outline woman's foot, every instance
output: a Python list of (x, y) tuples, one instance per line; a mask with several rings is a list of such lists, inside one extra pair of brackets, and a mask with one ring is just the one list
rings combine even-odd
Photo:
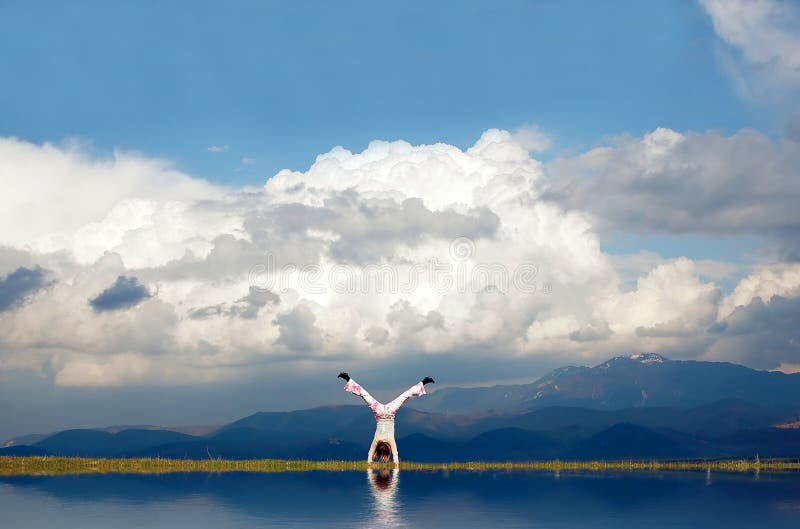
[(348, 382), (350, 381), (350, 376), (345, 372), (341, 372), (338, 376), (337, 378), (341, 378)]
[(423, 385), (425, 385), (429, 383), (435, 383), (434, 379), (430, 377), (425, 377), (422, 381)]

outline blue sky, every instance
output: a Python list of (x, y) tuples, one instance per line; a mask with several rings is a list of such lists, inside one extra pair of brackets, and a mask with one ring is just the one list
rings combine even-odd
[[(770, 301), (800, 297), (800, 23), (800, 5), (791, 0), (443, 1), (228, 1), (7, 1), (0, 2), (0, 400), (0, 441), (5, 435), (111, 423), (214, 423), (257, 412), (348, 401), (334, 374), (349, 369), (385, 397), (423, 375), (436, 376), (438, 386), (526, 381), (566, 364), (592, 365), (626, 352), (657, 352), (672, 358), (735, 362), (761, 369), (800, 372), (800, 336), (791, 324), (798, 303)], [(328, 271), (349, 265), (358, 279), (373, 264), (400, 271), (435, 260), (465, 266), (499, 265), (509, 272), (536, 265), (535, 288), (441, 290), (425, 277), (412, 291), (336, 292)], [(251, 273), (270, 256), (283, 266), (269, 278), (287, 282), (289, 289), (258, 289)], [(318, 292), (287, 269), (318, 265), (323, 289)], [(466, 261), (452, 251), (466, 240)]]
[[(421, 2), (280, 2), (4, 2), (0, 24), (0, 68), (6, 73), (0, 87), (0, 134), (38, 142), (80, 137), (102, 152), (116, 147), (168, 158), (194, 175), (229, 184), (258, 184), (281, 168), (306, 169), (317, 154), (337, 145), (361, 151), (371, 139), (404, 139), (413, 143), (445, 142), (465, 148), (487, 127), (512, 129), (534, 122), (554, 138), (556, 147), (548, 156), (592, 146), (606, 136), (628, 133), (637, 136), (656, 127), (690, 130), (757, 128), (772, 136), (783, 130), (782, 118), (762, 103), (743, 100), (715, 58), (715, 36), (709, 15), (693, 0), (600, 2), (577, 1)], [(229, 146), (226, 152), (208, 152), (210, 145)]]

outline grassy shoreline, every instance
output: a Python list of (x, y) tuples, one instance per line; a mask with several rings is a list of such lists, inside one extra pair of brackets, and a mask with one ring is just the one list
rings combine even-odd
[[(67, 457), (39, 456), (25, 457), (0, 456), (0, 476), (123, 473), (137, 473), (148, 474), (186, 472), (290, 472), (313, 471), (365, 471), (367, 466), (365, 461), (318, 461), (269, 459), (257, 460), (233, 460), (211, 459), (197, 460), (152, 458), (130, 459), (80, 458)], [(499, 470), (572, 471), (708, 471), (731, 472), (780, 472), (800, 470), (800, 459), (732, 459), (728, 460), (681, 460), (559, 461), (509, 462), (496, 462), (424, 463), (402, 462), (400, 467), (405, 470), (453, 470), (476, 471)]]

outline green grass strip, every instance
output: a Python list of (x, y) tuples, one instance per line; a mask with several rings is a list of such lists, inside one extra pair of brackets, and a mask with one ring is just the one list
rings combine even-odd
[[(365, 461), (320, 461), (265, 459), (257, 460), (239, 460), (207, 459), (199, 460), (152, 458), (121, 459), (61, 457), (22, 457), (0, 456), (0, 476), (29, 475), (128, 473), (152, 474), (182, 472), (291, 472), (314, 471), (365, 471), (367, 466)], [(606, 461), (571, 461), (491, 462), (427, 463), (401, 462), (401, 469), (422, 471), (441, 470), (487, 471), (492, 470), (579, 471), (711, 471), (734, 472), (775, 472), (800, 470), (800, 459), (750, 459), (708, 460), (628, 460)], [(392, 466), (376, 464), (374, 468)]]

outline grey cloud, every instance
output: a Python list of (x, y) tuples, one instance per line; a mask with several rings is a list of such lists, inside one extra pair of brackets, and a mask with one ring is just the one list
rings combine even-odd
[(278, 295), (266, 290), (261, 290), (254, 287), (250, 287), (248, 294), (235, 302), (231, 308), (231, 313), (236, 316), (251, 319), (257, 317), (259, 310), (263, 307), (269, 305), (277, 305), (280, 299)]
[(750, 98), (755, 97), (781, 100), (794, 94), (800, 84), (800, 37), (796, 29), (800, 13), (795, 2), (788, 0), (765, 0), (761, 1), (739, 0), (699, 0), (710, 17), (716, 34), (726, 45), (717, 47), (716, 54), (721, 66), (731, 77), (737, 90), (744, 96)]
[(750, 234), (778, 241), (785, 256), (800, 258), (800, 216), (796, 213), (800, 199), (800, 144), (790, 140), (774, 141), (761, 133), (745, 130), (731, 136), (725, 136), (715, 132), (679, 134), (661, 128), (641, 139), (622, 139), (612, 147), (595, 149), (576, 157), (556, 160), (547, 166), (548, 187), (544, 195), (567, 207), (589, 211), (597, 217), (603, 228), (630, 231), (653, 231), (677, 234), (734, 235)]
[(434, 310), (428, 311), (425, 315), (420, 312), (407, 301), (398, 301), (392, 305), (387, 316), (387, 322), (392, 326), (398, 329), (401, 336), (406, 336), (411, 337), (423, 330), (430, 328), (444, 330), (444, 319), (441, 313)]
[(297, 352), (309, 352), (321, 347), (323, 343), (323, 339), (321, 330), (315, 326), (316, 317), (310, 309), (304, 305), (300, 305), (288, 312), (279, 314), (273, 322), (279, 327), (279, 336), (275, 343), (286, 346), (289, 350)]
[(688, 329), (685, 322), (682, 318), (659, 324), (649, 327), (637, 327), (635, 331), (636, 335), (640, 337), (682, 337), (691, 336), (697, 332), (693, 329)]
[[(516, 310), (512, 308), (512, 298), (506, 293), (492, 285), (488, 285), (475, 293), (475, 302), (469, 312), (469, 328), (472, 334), (471, 341), (480, 343), (484, 347), (493, 347), (500, 348), (508, 346), (517, 338), (525, 335), (526, 330), (537, 316), (538, 308), (530, 304), (524, 309)], [(481, 331), (488, 320), (492, 320), (502, 313), (503, 323), (489, 335), (484, 335)]]
[(569, 339), (576, 342), (591, 342), (600, 341), (610, 337), (613, 333), (607, 323), (603, 322), (600, 322), (595, 324), (589, 324), (580, 330), (574, 331), (568, 334)]
[(792, 141), (796, 142), (800, 142), (800, 114), (794, 114), (787, 119), (784, 125), (786, 138)]
[[(275, 241), (291, 241), (309, 245), (308, 230), (331, 231), (338, 237), (330, 244), (329, 250), (332, 256), (341, 261), (359, 263), (375, 262), (394, 253), (398, 242), (413, 246), (420, 243), (426, 236), (441, 239), (452, 239), (463, 236), (472, 238), (491, 237), (499, 228), (499, 217), (487, 208), (474, 208), (463, 214), (452, 210), (432, 211), (425, 207), (422, 199), (412, 198), (398, 202), (392, 199), (366, 198), (354, 191), (345, 191), (325, 200), (322, 207), (313, 207), (300, 204), (281, 205), (265, 215), (261, 214), (249, 217), (246, 227), (253, 237), (253, 241), (263, 247), (274, 246)], [(321, 250), (321, 243), (317, 242), (315, 250)]]
[(213, 305), (190, 310), (188, 314), (191, 319), (204, 319), (225, 314), (225, 304), (216, 304), (218, 305)]
[(36, 262), (40, 261), (34, 259), (30, 252), (22, 250), (9, 246), (0, 245), (0, 276), (5, 276), (21, 267), (32, 269), (36, 267)]
[(89, 303), (96, 312), (100, 312), (125, 309), (133, 307), (151, 296), (147, 288), (138, 281), (137, 277), (130, 277), (120, 275), (112, 286), (104, 290), (94, 298), (90, 299)]
[(722, 322), (713, 329), (717, 339), (709, 352), (712, 356), (762, 369), (774, 369), (783, 364), (800, 364), (800, 302), (800, 298), (787, 298), (780, 296), (773, 296), (767, 304), (757, 297), (746, 306), (739, 307)]
[(227, 316), (239, 317), (247, 319), (253, 319), (257, 317), (261, 308), (268, 305), (277, 305), (280, 300), (279, 296), (270, 291), (254, 287), (250, 287), (247, 295), (238, 299), (230, 304), (223, 303), (191, 310), (188, 316), (193, 319), (204, 319), (209, 317), (226, 315)]
[(399, 203), (392, 200), (358, 200), (344, 194), (339, 199), (325, 203), (336, 215), (326, 224), (342, 236), (331, 244), (330, 253), (340, 260), (360, 263), (374, 262), (382, 257), (392, 256), (398, 242), (413, 246), (421, 242), (425, 236), (449, 240), (460, 237), (479, 238), (492, 236), (499, 228), (499, 217), (487, 208), (473, 208), (465, 215), (451, 210), (433, 211), (426, 208), (422, 200), (417, 198), (407, 199)]
[[(345, 191), (328, 198), (318, 207), (295, 203), (271, 205), (255, 197), (243, 193), (231, 204), (225, 205), (233, 210), (241, 210), (244, 217), (243, 226), (248, 238), (228, 234), (219, 236), (212, 241), (213, 247), (207, 256), (202, 258), (189, 254), (158, 269), (139, 270), (138, 275), (160, 279), (211, 278), (217, 281), (244, 277), (253, 266), (266, 264), (269, 258), (277, 269), (291, 265), (299, 268), (320, 263), (320, 257), (328, 253), (340, 262), (360, 264), (375, 263), (392, 256), (400, 243), (414, 247), (429, 238), (451, 240), (460, 237), (476, 239), (492, 237), (499, 228), (499, 217), (487, 208), (473, 208), (464, 213), (449, 210), (433, 211), (427, 208), (420, 199), (409, 199), (399, 202), (392, 199), (367, 198), (354, 191)], [(333, 234), (332, 241), (309, 235), (309, 231)], [(222, 204), (207, 202), (195, 207), (217, 210)]]
[(460, 236), (483, 237), (492, 236), (500, 224), (497, 215), (486, 208), (474, 208), (463, 214), (451, 210), (433, 211), (426, 207), (421, 199), (411, 198), (400, 201), (383, 198), (369, 198), (351, 190), (338, 193), (324, 200), (322, 206), (316, 207), (299, 204), (284, 204), (249, 217), (245, 228), (262, 243), (265, 236), (282, 239), (297, 235), (305, 235), (308, 229), (329, 230), (341, 236), (331, 251), (344, 257), (355, 259), (362, 257), (345, 247), (366, 245), (374, 251), (385, 251), (389, 245), (399, 242), (416, 243), (426, 234), (436, 238), (454, 238)]
[(17, 269), (0, 279), (0, 312), (11, 310), (21, 305), (29, 295), (39, 290), (47, 285), (45, 270), (39, 267), (30, 268), (22, 267), (18, 267)]
[(365, 340), (372, 345), (376, 346), (380, 346), (386, 344), (388, 340), (389, 336), (389, 332), (385, 329), (381, 327), (372, 327), (367, 329), (364, 336)]
[(709, 334), (718, 334), (723, 332), (727, 329), (728, 325), (726, 322), (715, 322), (709, 326), (706, 330)]
[(165, 280), (184, 280), (188, 278), (218, 281), (233, 281), (245, 277), (253, 266), (266, 264), (270, 258), (274, 259), (274, 265), (278, 268), (288, 265), (300, 266), (317, 263), (324, 247), (320, 241), (304, 241), (300, 238), (294, 239), (290, 238), (282, 240), (277, 238), (257, 237), (248, 240), (228, 234), (213, 238), (211, 251), (203, 258), (188, 253), (181, 258), (170, 262), (162, 267), (137, 271), (138, 275)]
[(779, 254), (783, 260), (793, 262), (800, 261), (800, 230), (790, 227), (785, 229), (776, 231), (774, 236), (778, 241), (778, 250)]

